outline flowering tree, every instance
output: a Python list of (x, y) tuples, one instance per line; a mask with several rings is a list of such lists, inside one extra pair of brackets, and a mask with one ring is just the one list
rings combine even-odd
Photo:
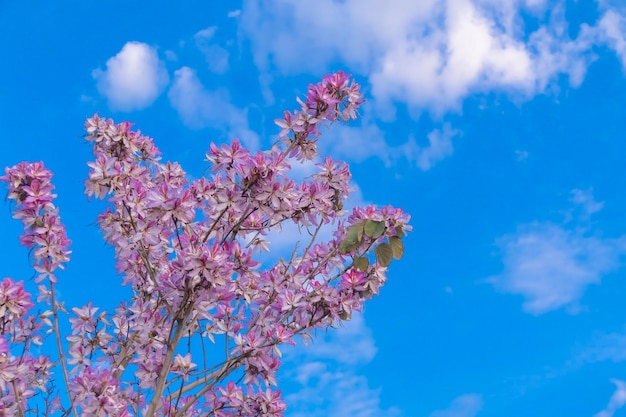
[[(236, 141), (220, 147), (212, 144), (206, 157), (212, 166), (212, 175), (191, 181), (178, 163), (160, 163), (159, 152), (152, 140), (124, 123), (120, 124), (95, 116), (86, 121), (87, 139), (93, 146), (94, 162), (90, 162), (85, 194), (111, 203), (97, 219), (106, 241), (115, 249), (118, 271), (133, 294), (113, 312), (101, 311), (89, 303), (68, 313), (56, 294), (57, 274), (70, 259), (69, 241), (54, 200), (51, 172), (41, 163), (22, 163), (7, 169), (0, 179), (6, 183), (14, 214), (25, 225), (21, 243), (29, 249), (38, 286), (37, 309), (23, 282), (5, 278), (0, 283), (0, 416), (53, 415), (126, 416), (282, 416), (286, 406), (275, 388), (282, 344), (295, 344), (296, 337), (311, 338), (315, 329), (337, 326), (379, 291), (392, 258), (400, 259), (409, 217), (399, 209), (369, 206), (346, 213), (342, 207), (349, 194), (349, 167), (326, 156), (314, 176), (298, 183), (289, 178), (290, 160), (308, 161), (316, 159), (320, 124), (355, 119), (362, 100), (358, 85), (340, 71), (311, 86), (299, 111), (287, 112), (276, 122), (282, 129), (279, 142), (268, 151), (252, 154)], [(307, 238), (297, 244), (287, 259), (268, 266), (258, 254), (267, 249), (267, 233), (289, 223), (295, 224)], [(54, 361), (39, 352), (47, 333), (53, 333), (59, 357)], [(207, 366), (207, 341), (224, 346), (219, 357), (211, 357), (213, 367)], [(71, 335), (61, 335), (59, 321), (66, 313), (70, 314)], [(323, 227), (334, 227), (334, 237), (328, 242), (317, 241)], [(52, 370), (60, 370), (60, 376), (53, 385)]]

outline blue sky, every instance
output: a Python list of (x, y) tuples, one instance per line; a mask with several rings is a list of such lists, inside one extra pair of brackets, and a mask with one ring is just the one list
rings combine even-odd
[[(118, 1), (0, 2), (0, 168), (26, 160), (43, 160), (54, 171), (60, 209), (73, 243), (73, 260), (60, 279), (61, 294), (69, 307), (92, 301), (109, 309), (125, 294), (114, 271), (112, 251), (103, 244), (94, 221), (103, 204), (88, 201), (82, 191), (91, 149), (81, 140), (83, 121), (94, 113), (131, 122), (156, 141), (166, 159), (179, 161), (191, 175), (201, 176), (208, 144), (238, 137), (248, 146), (262, 150), (277, 138), (275, 119), (324, 74), (343, 68), (361, 83), (367, 99), (360, 122), (332, 128), (319, 139), (322, 152), (350, 162), (357, 190), (351, 204), (393, 204), (411, 213), (414, 232), (407, 238), (405, 258), (391, 266), (388, 284), (344, 329), (322, 335), (312, 347), (287, 351), (280, 383), (289, 406), (288, 416), (423, 417), (626, 416), (626, 268), (625, 128), (626, 122), (626, 7), (621, 0), (498, 0), (302, 0), (247, 0), (228, 2), (126, 2)], [(30, 280), (27, 253), (18, 244), (20, 225), (11, 218), (7, 202), (0, 217), (2, 276)], [(287, 250), (288, 239), (277, 236), (274, 251)]]

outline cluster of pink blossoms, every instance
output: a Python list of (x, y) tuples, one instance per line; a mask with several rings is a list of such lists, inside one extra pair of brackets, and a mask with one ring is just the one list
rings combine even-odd
[(37, 351), (43, 340), (42, 329), (43, 325), (55, 329), (50, 317), (57, 323), (59, 307), (54, 300), (54, 285), (57, 281), (55, 271), (63, 268), (71, 253), (68, 249), (70, 243), (53, 201), (56, 196), (52, 192), (54, 188), (51, 182), (52, 174), (40, 163), (21, 163), (5, 170), (5, 175), (0, 177), (8, 186), (8, 199), (14, 202), (14, 218), (22, 220), (24, 231), (21, 237), (21, 244), (30, 250), (33, 268), (36, 272), (35, 282), (40, 283), (48, 278), (48, 287), (40, 284), (38, 301), (44, 300), (53, 308), (40, 314), (34, 314), (30, 311), (34, 306), (31, 300), (31, 294), (25, 291), (23, 281), (16, 282), (10, 278), (4, 278), (0, 283), (0, 415), (22, 416), (27, 409), (28, 401), (40, 391), (44, 397), (43, 406), (45, 414), (53, 413), (60, 406), (58, 400), (50, 396), (47, 389), (53, 365), (48, 358)]
[[(106, 240), (115, 250), (118, 271), (134, 294), (111, 314), (90, 305), (72, 309), (71, 334), (64, 342), (68, 352), (60, 351), (70, 403), (62, 407), (57, 397), (52, 401), (57, 409), (73, 411), (74, 415), (113, 416), (282, 416), (286, 407), (276, 387), (282, 344), (295, 344), (296, 337), (310, 338), (314, 329), (332, 327), (347, 319), (384, 285), (388, 263), (402, 256), (402, 240), (410, 217), (397, 208), (358, 207), (347, 217), (342, 204), (349, 196), (351, 174), (346, 164), (325, 158), (312, 178), (299, 182), (289, 179), (290, 159), (315, 160), (320, 123), (354, 119), (362, 99), (358, 86), (340, 71), (309, 87), (306, 101), (299, 101), (301, 109), (277, 121), (284, 146), (252, 154), (235, 139), (230, 145), (212, 146), (206, 156), (212, 167), (212, 175), (191, 181), (178, 163), (161, 163), (160, 154), (152, 141), (126, 123), (118, 124), (94, 115), (85, 125), (94, 154), (86, 184), (87, 196), (107, 199), (111, 206), (97, 218)], [(40, 164), (22, 164), (9, 170), (2, 179), (9, 183), (9, 198), (17, 202), (16, 216), (23, 220), (26, 228), (22, 243), (32, 249), (39, 282), (48, 276), (48, 286), (40, 288), (40, 297), (52, 304), (52, 312), (40, 318), (60, 337), (58, 327), (47, 318), (61, 311), (54, 297), (55, 270), (68, 260), (67, 239), (53, 204), (49, 174)], [(25, 331), (4, 325), (0, 339), (0, 412), (8, 406), (25, 416), (26, 402), (50, 378), (48, 361), (17, 378), (5, 358), (13, 358), (14, 344), (28, 342), (10, 335)], [(261, 261), (268, 233), (291, 222), (307, 232), (288, 258), (269, 266)], [(33, 304), (21, 285), (7, 279), (0, 288), (0, 311), (7, 321), (16, 314), (26, 317)], [(318, 242), (319, 230), (330, 225), (337, 227), (332, 241)], [(204, 340), (223, 345), (219, 358), (205, 347)], [(207, 360), (217, 365), (207, 370)]]

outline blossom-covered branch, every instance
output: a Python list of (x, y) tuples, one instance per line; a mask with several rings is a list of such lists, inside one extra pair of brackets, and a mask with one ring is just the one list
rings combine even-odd
[[(358, 85), (340, 71), (311, 86), (304, 102), (299, 100), (300, 110), (285, 113), (276, 123), (281, 127), (280, 142), (267, 151), (251, 153), (236, 140), (220, 146), (212, 144), (205, 157), (211, 165), (211, 174), (191, 181), (179, 164), (163, 161), (153, 141), (127, 123), (118, 124), (95, 115), (86, 122), (87, 139), (93, 146), (94, 159), (91, 163), (85, 191), (89, 197), (108, 200), (110, 206), (97, 219), (106, 241), (114, 248), (118, 270), (133, 295), (113, 312), (101, 311), (90, 303), (72, 309), (67, 359), (60, 349), (61, 361), (68, 368), (69, 409), (81, 414), (99, 416), (282, 416), (286, 407), (276, 387), (282, 344), (295, 344), (297, 337), (310, 338), (316, 328), (334, 327), (362, 309), (364, 301), (379, 293), (392, 258), (400, 259), (409, 216), (397, 208), (368, 206), (346, 213), (343, 202), (349, 197), (351, 174), (346, 164), (327, 157), (317, 164), (318, 172), (304, 181), (294, 181), (289, 175), (292, 160), (316, 160), (321, 125), (356, 119), (362, 99)], [(51, 199), (49, 173), (29, 176), (22, 172), (42, 172), (39, 164), (22, 164), (6, 171), (10, 198), (28, 207), (34, 199), (44, 204), (32, 213), (15, 210), (28, 227), (24, 243), (33, 249), (38, 282), (48, 277), (50, 286), (39, 293), (52, 302), (55, 320), (59, 309), (54, 298), (55, 271), (68, 260), (67, 239)], [(289, 259), (270, 264), (262, 253), (268, 249), (267, 234), (288, 224), (310, 230), (311, 239), (300, 251), (296, 246)], [(0, 393), (14, 392), (13, 403), (24, 409), (29, 395), (8, 386), (7, 382), (20, 381), (13, 376), (5, 377), (2, 357), (14, 358), (16, 339), (0, 341)], [(33, 307), (29, 297), (22, 294), (23, 301), (14, 306), (0, 297), (0, 313), (25, 315)], [(223, 356), (210, 358), (216, 366), (207, 370), (205, 340), (216, 343), (218, 338), (224, 343)], [(320, 228), (335, 228), (331, 241), (317, 240)], [(25, 294), (22, 284), (7, 280), (7, 291)], [(42, 381), (48, 381), (50, 373), (43, 373)], [(201, 348), (191, 340), (202, 340)]]

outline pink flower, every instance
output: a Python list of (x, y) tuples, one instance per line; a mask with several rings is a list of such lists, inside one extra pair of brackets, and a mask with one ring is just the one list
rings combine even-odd
[(5, 319), (10, 321), (28, 314), (26, 313), (34, 306), (31, 300), (31, 294), (25, 291), (23, 281), (16, 282), (9, 278), (4, 278), (0, 284), (0, 319), (4, 317)]

